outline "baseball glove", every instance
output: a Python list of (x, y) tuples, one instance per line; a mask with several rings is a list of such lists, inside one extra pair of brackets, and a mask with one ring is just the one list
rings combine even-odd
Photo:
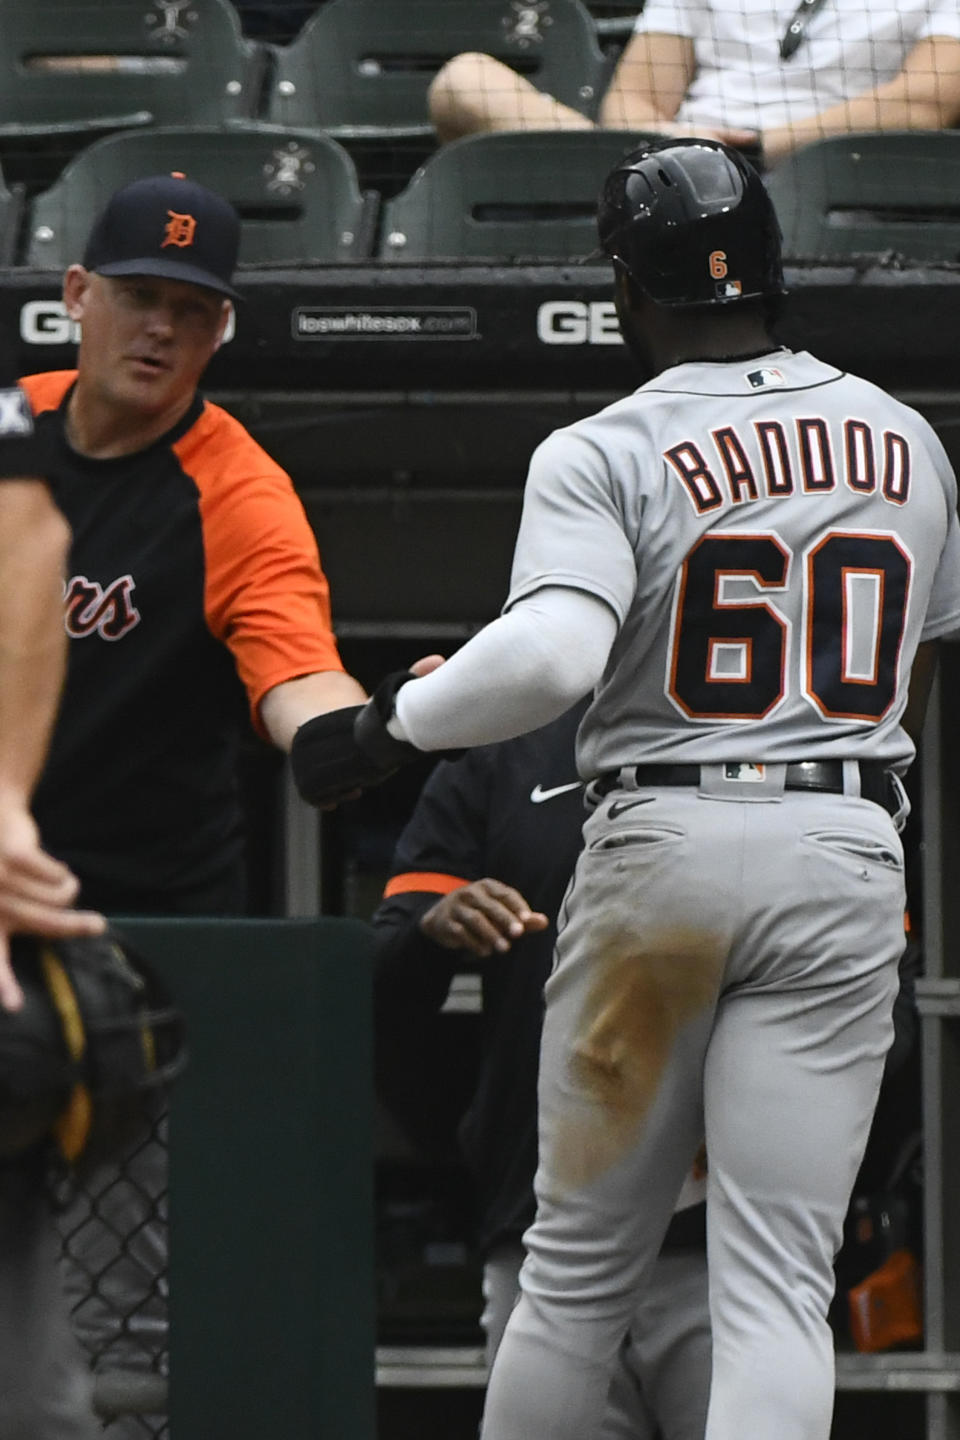
[(26, 998), (17, 1012), (0, 1011), (0, 1157), (10, 1157), (52, 1134), (68, 1162), (77, 1161), (94, 1139), (100, 1152), (123, 1142), (134, 1116), (141, 1114), (143, 1093), (169, 1083), (182, 1070), (186, 1059), (182, 1019), (154, 974), (115, 931), (101, 936), (56, 941), (16, 936), (11, 944), (11, 961)]
[(296, 731), (290, 752), (293, 777), (301, 797), (318, 807), (332, 805), (386, 779), (403, 765), (423, 753), (409, 743), (395, 739), (386, 727), (393, 713), (396, 694), (400, 687), (415, 676), (408, 669), (387, 675), (365, 705), (345, 707), (319, 715), (306, 722)]

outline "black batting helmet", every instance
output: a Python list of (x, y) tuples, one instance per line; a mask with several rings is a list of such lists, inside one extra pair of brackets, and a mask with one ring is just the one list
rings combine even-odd
[(757, 172), (737, 151), (713, 140), (691, 138), (655, 140), (626, 155), (606, 178), (598, 208), (598, 228), (602, 250), (657, 304), (668, 306), (715, 306), (758, 297), (771, 298), (784, 293), (780, 248), (782, 235), (773, 205)]
[(47, 1136), (54, 1137), (66, 1159), (74, 1162), (93, 1141), (99, 1150), (121, 1142), (142, 1113), (142, 1094), (169, 1083), (182, 1069), (186, 1058), (183, 1021), (154, 972), (114, 931), (103, 936), (59, 941), (17, 937), (11, 943), (11, 962), (24, 994), (24, 1005), (15, 1012), (0, 1010), (0, 1159), (17, 1154)]

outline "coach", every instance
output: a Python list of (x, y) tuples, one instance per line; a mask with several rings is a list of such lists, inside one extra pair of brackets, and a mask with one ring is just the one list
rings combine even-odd
[[(248, 716), (261, 737), (286, 750), (298, 723), (365, 695), (342, 666), (331, 627), (329, 596), (312, 531), (288, 476), (231, 416), (198, 394), (199, 379), (223, 338), (230, 314), (241, 224), (231, 206), (218, 195), (178, 175), (141, 178), (114, 193), (92, 231), (81, 264), (70, 265), (63, 284), (67, 312), (83, 326), (77, 370), (30, 376), (23, 381), (46, 447), (53, 491), (74, 532), (65, 593), (69, 657), (64, 699), (34, 806), (47, 845), (80, 878), (82, 902), (112, 914), (231, 915), (246, 910), (244, 832), (237, 759)], [(164, 1204), (167, 1155), (160, 1112), (155, 1136), (136, 1144), (123, 1164), (99, 1166), (64, 1222), (79, 1329), (98, 1370), (162, 1367), (168, 1325), (159, 1281), (167, 1262)], [(110, 1433), (143, 1434), (119, 1422)]]
[(259, 734), (284, 750), (304, 719), (363, 698), (361, 687), (344, 672), (331, 628), (329, 596), (312, 531), (289, 478), (234, 419), (198, 394), (199, 378), (222, 340), (236, 293), (230, 284), (239, 244), (239, 219), (226, 200), (178, 175), (142, 179), (116, 192), (91, 233), (82, 262), (68, 267), (63, 288), (68, 314), (83, 325), (77, 370), (30, 376), (24, 381), (41, 431), (51, 440), (51, 480), (74, 535), (66, 597), (69, 664), (64, 701), (35, 806), (49, 848), (80, 876), (83, 901), (112, 913), (239, 914), (245, 907), (243, 831), (236, 763), (246, 707)]

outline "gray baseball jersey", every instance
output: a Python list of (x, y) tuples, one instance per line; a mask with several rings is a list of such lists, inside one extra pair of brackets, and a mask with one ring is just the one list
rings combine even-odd
[(619, 636), (579, 738), (578, 765), (586, 778), (633, 762), (783, 761), (808, 758), (876, 758), (902, 771), (914, 748), (899, 723), (908, 697), (904, 683), (918, 643), (960, 629), (960, 533), (956, 518), (956, 482), (941, 443), (923, 417), (866, 382), (801, 353), (778, 351), (751, 362), (686, 364), (670, 369), (619, 402), (550, 436), (532, 457), (508, 603), (551, 583), (581, 588), (608, 602), (620, 621)]

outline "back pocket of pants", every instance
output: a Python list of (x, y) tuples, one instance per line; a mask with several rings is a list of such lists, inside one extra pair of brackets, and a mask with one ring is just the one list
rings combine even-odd
[(891, 870), (902, 871), (904, 867), (902, 848), (898, 844), (851, 830), (830, 829), (807, 833), (803, 838), (816, 848), (851, 860), (871, 863)]
[(681, 830), (663, 826), (646, 826), (612, 830), (592, 840), (587, 847), (589, 853), (597, 853), (628, 848), (639, 849), (652, 849), (680, 843), (686, 838), (685, 833)]

